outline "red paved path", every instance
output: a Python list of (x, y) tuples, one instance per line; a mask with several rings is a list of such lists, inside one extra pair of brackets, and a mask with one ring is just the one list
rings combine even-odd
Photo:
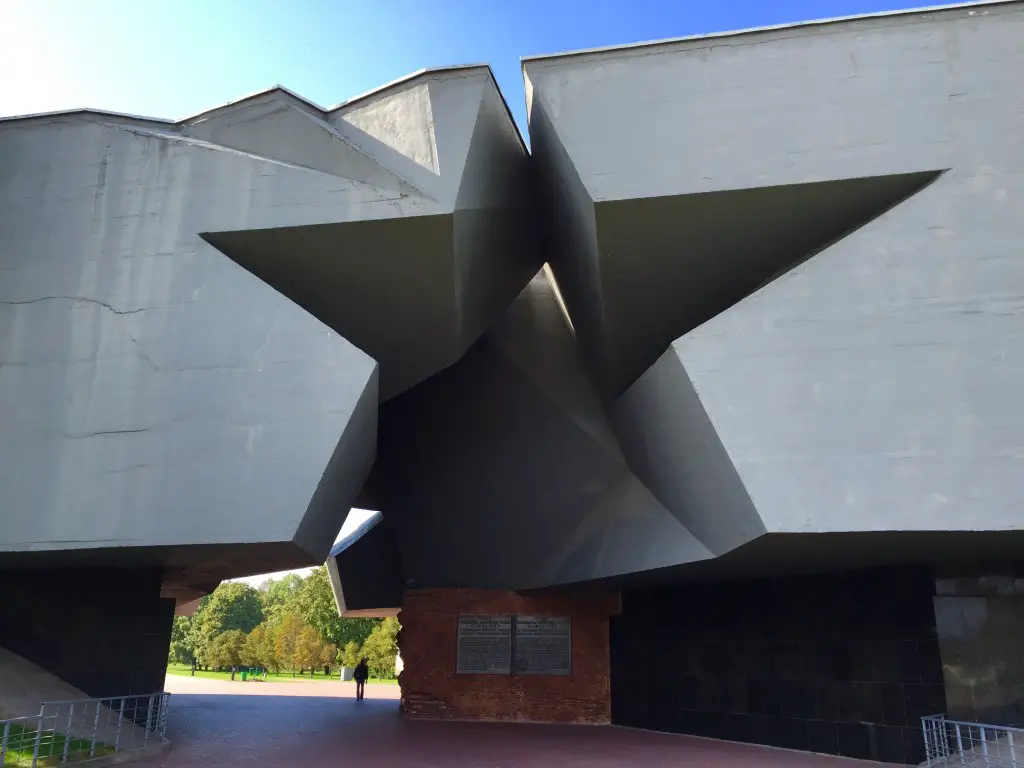
[(169, 752), (149, 758), (144, 764), (164, 768), (203, 768), (243, 766), (271, 768), (507, 768), (671, 768), (678, 766), (709, 768), (878, 768), (879, 764), (679, 736), (608, 727), (412, 722), (402, 720), (396, 709), (397, 686), (367, 686), (367, 701), (336, 697), (337, 691), (351, 691), (351, 684), (318, 682), (250, 684), (168, 677), (168, 690), (172, 691), (169, 730), (174, 745)]

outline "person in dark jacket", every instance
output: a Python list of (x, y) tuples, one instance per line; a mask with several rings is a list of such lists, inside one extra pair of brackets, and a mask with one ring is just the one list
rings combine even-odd
[(363, 658), (354, 669), (353, 677), (356, 683), (356, 696), (358, 702), (364, 700), (365, 683), (369, 676), (367, 660)]

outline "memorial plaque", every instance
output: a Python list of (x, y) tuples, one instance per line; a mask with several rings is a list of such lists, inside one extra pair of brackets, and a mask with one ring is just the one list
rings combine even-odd
[(512, 645), (512, 616), (460, 615), (458, 621), (457, 674), (492, 674), (509, 675), (511, 671)]
[(567, 617), (537, 616), (517, 616), (515, 627), (515, 646), (513, 670), (516, 675), (571, 675), (571, 620)]

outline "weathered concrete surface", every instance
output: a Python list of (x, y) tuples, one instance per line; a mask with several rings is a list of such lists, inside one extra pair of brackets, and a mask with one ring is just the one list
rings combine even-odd
[[(709, 551), (658, 501), (628, 467), (600, 402), (588, 379), (572, 335), (545, 274), (541, 272), (509, 307), (504, 316), (457, 364), (381, 407), (378, 458), (367, 486), (393, 532), (401, 554), (406, 579), (420, 587), (477, 586), (506, 589), (565, 584), (670, 566), (710, 557)], [(377, 578), (378, 571), (370, 567), (358, 573), (361, 579)]]
[[(262, 222), (273, 225), (404, 207), (401, 195), (164, 133), (80, 117), (0, 123), (3, 164), (0, 216), (3, 237), (0, 324), (0, 505), (8, 512), (0, 546), (1, 552), (293, 541), (340, 440), (346, 455), (323, 491), (353, 498), (374, 455), (376, 388), (375, 362), (275, 291), (238, 268), (199, 238), (202, 231)], [(329, 528), (339, 526), (349, 501), (327, 511)], [(330, 541), (303, 542), (311, 558), (320, 558)]]
[(191, 135), (208, 135), (249, 151), (274, 152), (275, 157), (350, 176), (417, 201), (415, 216), (400, 211), (387, 218), (369, 217), (341, 219), (329, 226), (261, 227), (205, 233), (206, 240), (299, 304), (380, 363), (381, 399), (385, 401), (455, 362), (503, 311), (543, 262), (533, 234), (526, 151), (487, 67), (471, 67), (420, 75), (405, 83), (318, 115), (286, 94), (273, 94), (209, 113), (183, 129)]
[(184, 599), (226, 577), (322, 560), (374, 459), (378, 395), (391, 396), (456, 361), (536, 272), (541, 260), (530, 227), (525, 150), (487, 66), (429, 72), (326, 112), (280, 87), (176, 123), (85, 111), (0, 121), (0, 432), (0, 506), (12, 512), (0, 538), (0, 555), (24, 566), (46, 554), (78, 549), (106, 562), (131, 548), (131, 564), (163, 563), (180, 583), (165, 590)]
[[(694, 40), (526, 61), (534, 151), (566, 223), (554, 236), (572, 245), (553, 264), (581, 341), (602, 350), (611, 323), (638, 323), (615, 316), (616, 308), (643, 304), (631, 291), (665, 275), (642, 270), (675, 257), (679, 279), (659, 289), (684, 304), (701, 291), (714, 262), (693, 261), (753, 224), (722, 211), (716, 236), (694, 241), (670, 217), (619, 216), (612, 230), (610, 214), (625, 204), (648, 210), (691, 196), (734, 195), (771, 186), (942, 173), (887, 211), (883, 204), (854, 231), (794, 256), (750, 296), (750, 289), (687, 328), (658, 362), (615, 405), (618, 432), (630, 463), (651, 488), (712, 550), (734, 546), (758, 532), (748, 510), (738, 523), (730, 495), (746, 493), (768, 533), (999, 531), (1021, 528), (1024, 493), (1024, 412), (1016, 405), (1024, 385), (1024, 263), (1016, 245), (1024, 235), (1019, 214), (1024, 204), (1024, 153), (1018, 140), (1024, 121), (1018, 73), (1024, 57), (1024, 3), (1007, 3)], [(673, 393), (661, 385), (668, 367), (687, 378)], [(812, 205), (790, 211), (796, 223), (817, 224)], [(914, 538), (913, 556), (928, 558), (931, 539)], [(731, 476), (730, 491), (712, 487), (711, 478)], [(702, 422), (714, 432), (706, 443), (695, 437)]]

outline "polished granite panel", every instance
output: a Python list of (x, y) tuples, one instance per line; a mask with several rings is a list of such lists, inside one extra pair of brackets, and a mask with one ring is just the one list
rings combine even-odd
[(623, 614), (612, 620), (613, 722), (625, 725), (899, 763), (917, 763), (924, 759), (919, 717), (946, 711), (933, 603), (935, 584), (930, 568), (902, 567), (843, 573), (628, 592), (623, 595)]
[(966, 580), (961, 582), (954, 594), (936, 596), (934, 602), (949, 716), (957, 720), (1024, 727), (1024, 596), (1013, 594), (1012, 580), (986, 576), (976, 584), (975, 595), (963, 594), (972, 590)]
[(33, 571), (0, 571), (0, 646), (26, 659), (92, 697), (150, 693), (163, 690), (175, 600), (162, 598), (160, 569), (127, 569), (83, 567)]

